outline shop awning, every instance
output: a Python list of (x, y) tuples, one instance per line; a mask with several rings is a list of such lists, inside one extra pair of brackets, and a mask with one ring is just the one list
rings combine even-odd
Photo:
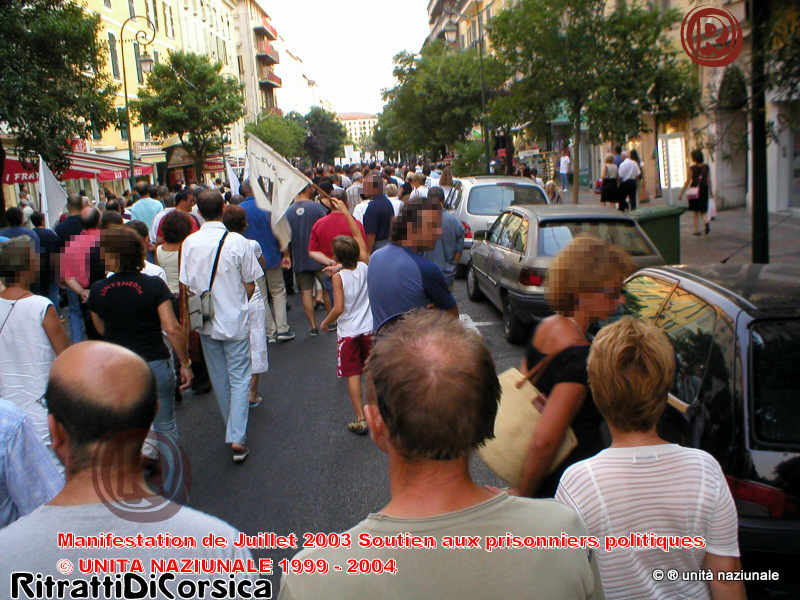
[[(129, 163), (126, 159), (108, 157), (96, 154), (75, 152), (68, 155), (70, 162), (69, 168), (63, 172), (59, 179), (64, 180), (85, 179), (103, 181), (121, 180), (129, 178)], [(38, 169), (34, 167), (28, 168), (16, 156), (7, 156), (5, 160), (3, 179), (3, 184), (18, 184), (38, 181)], [(151, 174), (154, 166), (141, 161), (134, 161), (134, 176), (139, 176)]]

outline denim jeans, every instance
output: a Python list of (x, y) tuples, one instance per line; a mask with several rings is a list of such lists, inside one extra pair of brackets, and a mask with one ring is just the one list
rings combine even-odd
[(567, 189), (568, 187), (568, 173), (560, 173), (561, 183), (561, 188), (563, 189)]
[[(158, 454), (166, 459), (174, 452), (178, 445), (178, 430), (175, 415), (174, 399), (176, 382), (174, 370), (169, 358), (148, 362), (155, 377), (159, 407), (151, 428), (157, 433), (167, 437), (174, 448), (159, 448)], [(144, 453), (149, 456), (155, 454), (146, 444)]]
[(323, 278), (323, 287), (324, 291), (328, 294), (330, 301), (332, 307), (334, 303), (333, 289), (332, 280), (330, 276), (324, 273)]
[(71, 289), (67, 287), (68, 305), (68, 316), (72, 341), (73, 344), (77, 343), (86, 339), (86, 334), (81, 305), (81, 301), (80, 296)]
[(235, 340), (216, 340), (207, 335), (201, 335), (201, 342), (208, 371), (222, 416), (226, 423), (226, 444), (245, 444), (249, 409), (249, 390), (251, 375), (251, 360), (249, 336)]
[(53, 304), (57, 314), (60, 314), (60, 304), (59, 287), (58, 283), (54, 282), (49, 282), (45, 290), (44, 286), (41, 291), (41, 295), (42, 295), (50, 299)]

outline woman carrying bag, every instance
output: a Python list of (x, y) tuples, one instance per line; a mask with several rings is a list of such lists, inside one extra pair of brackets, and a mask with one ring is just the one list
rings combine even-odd
[(700, 223), (705, 223), (705, 235), (711, 232), (706, 216), (709, 205), (709, 197), (713, 195), (711, 191), (709, 166), (704, 163), (704, 157), (701, 150), (696, 149), (691, 152), (691, 157), (694, 163), (688, 167), (689, 175), (678, 197), (679, 201), (686, 192), (689, 208), (693, 215), (694, 235), (701, 236)]
[[(623, 280), (633, 269), (632, 260), (623, 250), (594, 238), (582, 237), (575, 239), (556, 256), (548, 269), (547, 300), (556, 314), (543, 320), (535, 331), (522, 363), (521, 372), (532, 378), (541, 394), (539, 401), (543, 406), (535, 435), (528, 446), (517, 488), (509, 493), (531, 497), (554, 497), (562, 472), (572, 464), (594, 455), (605, 447), (601, 432), (602, 417), (593, 402), (587, 379), (587, 363), (590, 345), (586, 336), (591, 323), (611, 317), (624, 301), (621, 293)], [(553, 463), (570, 426), (577, 439), (577, 446), (553, 471)]]

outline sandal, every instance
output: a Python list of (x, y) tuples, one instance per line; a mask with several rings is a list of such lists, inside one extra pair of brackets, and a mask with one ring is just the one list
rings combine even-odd
[(368, 428), (366, 420), (356, 420), (351, 422), (347, 424), (348, 429), (352, 432), (359, 435), (363, 435), (368, 432)]
[(249, 408), (253, 408), (257, 407), (263, 402), (263, 398), (259, 396), (256, 396), (254, 401), (250, 401), (249, 404)]

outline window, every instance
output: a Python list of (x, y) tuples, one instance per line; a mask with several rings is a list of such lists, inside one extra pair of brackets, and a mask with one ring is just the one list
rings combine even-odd
[(145, 0), (146, 17), (153, 25), (156, 31), (158, 30), (158, 21), (157, 4), (157, 0)]
[(494, 244), (498, 244), (501, 237), (502, 231), (505, 224), (509, 216), (509, 213), (505, 213), (500, 215), (492, 226), (489, 233), (488, 237), (488, 241)]
[(147, 141), (148, 140), (152, 139), (151, 133), (151, 129), (148, 123), (143, 123), (144, 137)]
[(165, 1), (162, 6), (164, 16), (165, 30), (167, 37), (174, 39), (174, 25), (172, 12), (172, 8)]
[(469, 194), (467, 210), (472, 215), (493, 215), (501, 212), (510, 206), (519, 205), (541, 205), (546, 204), (546, 199), (542, 191), (537, 186), (509, 185), (480, 185), (472, 188)]
[(623, 314), (633, 316), (646, 322), (652, 324), (674, 286), (674, 283), (644, 275), (635, 277), (624, 285), (625, 303), (623, 307)]
[(116, 126), (120, 133), (121, 139), (124, 141), (128, 139), (127, 122), (127, 114), (125, 108), (119, 106), (117, 109), (117, 126)]
[(154, 50), (153, 53), (154, 64), (159, 64), (159, 55), (158, 51)]
[(539, 254), (543, 256), (554, 256), (574, 238), (580, 235), (588, 235), (623, 248), (632, 256), (653, 256), (655, 252), (636, 228), (632, 221), (612, 220), (593, 220), (568, 221), (562, 220), (545, 222), (540, 224), (539, 237)]
[(137, 76), (137, 80), (139, 84), (144, 84), (143, 74), (141, 68), (140, 61), (139, 63), (140, 53), (139, 44), (135, 41), (133, 45), (134, 49), (134, 56)]
[(112, 8), (112, 5), (111, 0), (103, 0), (103, 3), (106, 8)]
[(96, 129), (92, 129), (92, 139), (96, 141), (101, 140), (102, 140), (102, 132)]
[(136, 16), (136, 12), (135, 7), (134, 0), (128, 0), (128, 2), (129, 16), (132, 17)]
[(523, 221), (522, 217), (514, 213), (509, 213), (505, 227), (500, 235), (497, 245), (510, 250), (514, 249), (518, 235), (522, 227)]
[(797, 342), (800, 331), (800, 320), (777, 320), (773, 321), (760, 321), (753, 324), (751, 331), (751, 355), (750, 372), (752, 380), (752, 406), (754, 435), (759, 441), (784, 445), (800, 445), (800, 381), (797, 376), (797, 366), (800, 359), (800, 347)]
[(709, 304), (680, 288), (676, 288), (670, 297), (656, 320), (656, 324), (666, 332), (672, 344), (676, 359), (676, 379), (671, 392), (679, 400), (690, 405), (697, 399), (705, 376), (715, 330), (716, 312)]
[(112, 72), (112, 76), (116, 79), (120, 79), (120, 72), (117, 53), (116, 45), (116, 41), (115, 37), (113, 33), (109, 33), (108, 36), (109, 51), (110, 57), (110, 63)]

